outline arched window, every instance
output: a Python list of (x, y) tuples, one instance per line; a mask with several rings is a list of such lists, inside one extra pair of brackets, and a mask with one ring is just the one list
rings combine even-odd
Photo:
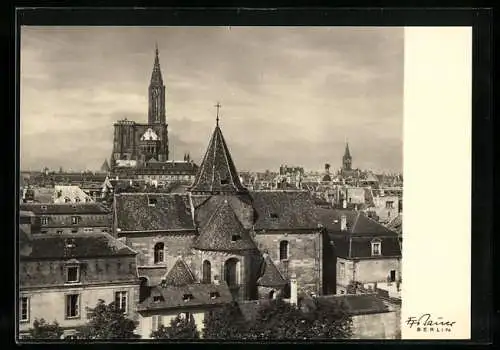
[(279, 251), (280, 260), (287, 260), (289, 255), (288, 246), (289, 246), (288, 241), (285, 240), (280, 242)]
[(154, 262), (155, 264), (164, 262), (164, 243), (160, 242), (158, 243), (156, 243), (154, 247)]
[(224, 277), (226, 282), (230, 287), (235, 286), (237, 286), (239, 282), (238, 269), (239, 271), (239, 263), (238, 259), (234, 258), (230, 258), (232, 259), (228, 259), (225, 263), (224, 270), (225, 274)]
[(203, 263), (202, 270), (203, 279), (203, 283), (211, 283), (211, 263), (207, 260), (206, 259)]

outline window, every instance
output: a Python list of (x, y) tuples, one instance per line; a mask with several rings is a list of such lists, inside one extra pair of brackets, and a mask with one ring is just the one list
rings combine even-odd
[(270, 218), (273, 219), (278, 219), (278, 214), (276, 213), (270, 213)]
[(65, 197), (65, 203), (67, 203), (71, 202), (71, 199), (69, 197)]
[(47, 234), (49, 232), (46, 230), (41, 230), (42, 235), (43, 234)]
[(220, 180), (221, 185), (225, 185), (229, 184), (229, 180), (226, 178)]
[(279, 252), (280, 260), (287, 260), (288, 258), (289, 253), (288, 250), (288, 241), (281, 241), (280, 244), (279, 248)]
[(80, 279), (79, 272), (79, 267), (77, 266), (68, 266), (66, 269), (66, 282), (69, 283), (78, 283)]
[(59, 234), (63, 234), (63, 230), (57, 230), (56, 233)]
[(20, 321), (23, 322), (28, 322), (29, 320), (29, 298), (25, 296), (24, 296), (20, 298), (20, 312), (19, 310), (20, 316)]
[(127, 313), (127, 298), (127, 292), (125, 291), (118, 291), (120, 292), (115, 292), (115, 304), (118, 309), (124, 313)]
[(241, 239), (241, 236), (239, 235), (232, 235), (232, 242), (235, 242)]
[(157, 199), (155, 198), (148, 198), (148, 205), (151, 206), (156, 206), (157, 203)]
[(158, 295), (154, 296), (153, 297), (153, 302), (158, 303), (164, 300), (163, 297), (164, 296)]
[(211, 283), (211, 263), (207, 260), (206, 259), (203, 263), (202, 270), (203, 279), (203, 283)]
[(75, 202), (78, 202), (76, 203), (80, 202), (80, 198), (79, 197), (75, 197)]
[(88, 232), (86, 233), (90, 232), (93, 232), (93, 228), (84, 228), (84, 232)]
[(395, 270), (391, 270), (390, 272), (390, 276), (389, 278), (390, 282), (395, 282), (396, 280), (396, 272)]
[(76, 216), (72, 216), (72, 224), (75, 225), (79, 223), (80, 221), (80, 217)]
[(66, 295), (66, 318), (78, 318), (80, 315), (79, 305), (80, 301), (79, 294), (70, 294)]
[(394, 207), (394, 202), (392, 201), (386, 201), (386, 209), (393, 209)]
[(72, 233), (76, 233), (79, 231), (76, 229), (77, 228), (71, 230)]
[(210, 297), (211, 299), (215, 299), (219, 297), (220, 297), (220, 296), (219, 292), (210, 292)]
[(344, 262), (340, 262), (339, 265), (339, 277), (344, 278), (345, 276), (345, 264)]
[(154, 264), (161, 263), (164, 261), (164, 243), (160, 242), (158, 243), (156, 243), (154, 247)]
[(41, 224), (44, 225), (48, 225), (49, 218), (47, 217), (42, 217), (41, 220)]
[(371, 244), (372, 252), (372, 256), (377, 256), (381, 255), (381, 244), (380, 240), (373, 240)]
[(47, 210), (47, 206), (43, 205), (41, 207), (42, 210)]
[(158, 329), (162, 324), (163, 326), (163, 317), (160, 315), (153, 315), (152, 320), (152, 329), (154, 330), (158, 330)]
[(183, 301), (186, 302), (187, 302), (194, 299), (194, 296), (192, 294), (188, 293), (189, 294), (184, 294), (183, 297)]

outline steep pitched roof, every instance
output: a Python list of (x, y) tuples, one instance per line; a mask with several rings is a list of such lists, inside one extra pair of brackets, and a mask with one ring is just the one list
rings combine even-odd
[(103, 172), (108, 172), (110, 171), (110, 167), (108, 163), (107, 159), (105, 159), (100, 169)]
[(222, 134), (220, 127), (217, 125), (213, 133), (202, 163), (199, 169), (193, 185), (190, 190), (193, 192), (203, 192), (214, 193), (227, 192), (231, 193), (246, 192), (246, 188), (242, 185), (227, 145)]
[(195, 278), (189, 268), (183, 260), (179, 259), (170, 270), (165, 277), (165, 281), (166, 285), (175, 286), (183, 286), (191, 284), (195, 282)]
[(395, 217), (387, 224), (387, 228), (388, 228), (399, 234), (403, 233), (402, 232), (402, 214), (400, 213)]
[(72, 214), (76, 215), (93, 214), (105, 214), (109, 213), (109, 210), (99, 203), (68, 203), (48, 204), (38, 203), (24, 203), (20, 205), (20, 210), (32, 212), (36, 215), (63, 215)]
[[(331, 233), (337, 233), (354, 235), (359, 236), (367, 236), (380, 235), (395, 236), (395, 233), (383, 225), (365, 215), (362, 211), (335, 209), (319, 208), (318, 206), (315, 210), (322, 225), (324, 227)], [(344, 232), (341, 231), (341, 219), (342, 215), (346, 217), (347, 230)]]
[(282, 230), (305, 229), (317, 229), (319, 222), (315, 210), (314, 198), (306, 191), (252, 191), (251, 195), (253, 199), (253, 203), (256, 213), (255, 230)]
[(346, 145), (345, 152), (343, 157), (344, 159), (349, 158), (351, 158), (349, 147), (349, 145), (347, 142)]
[(273, 262), (269, 255), (265, 254), (261, 270), (261, 275), (257, 281), (257, 284), (261, 286), (270, 287), (283, 286), (287, 283)]
[(162, 193), (124, 193), (115, 195), (115, 215), (117, 228), (122, 232), (133, 231), (173, 231), (194, 230), (194, 224), (190, 212), (188, 199), (186, 195)]
[(224, 200), (214, 212), (204, 226), (199, 229), (199, 236), (195, 239), (194, 247), (201, 250), (224, 251), (236, 251), (256, 249), (255, 244), (250, 237), (248, 230), (244, 228), (228, 201)]
[(249, 229), (253, 226), (255, 212), (252, 203), (252, 198), (246, 194), (240, 195), (218, 195), (206, 196), (192, 195), (191, 199), (195, 208), (195, 220), (198, 227), (204, 227), (213, 214), (224, 201), (227, 201), (233, 209), (238, 219), (245, 228)]

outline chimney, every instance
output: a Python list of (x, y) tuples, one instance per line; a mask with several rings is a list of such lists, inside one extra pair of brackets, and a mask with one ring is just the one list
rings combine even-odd
[(346, 231), (347, 229), (347, 219), (345, 215), (342, 215), (341, 218), (340, 223), (341, 227), (341, 231)]
[(347, 207), (347, 203), (346, 199), (343, 199), (342, 206), (343, 209), (346, 209)]
[(293, 305), (297, 305), (298, 299), (298, 290), (296, 274), (294, 273), (293, 273), (290, 278), (290, 303)]

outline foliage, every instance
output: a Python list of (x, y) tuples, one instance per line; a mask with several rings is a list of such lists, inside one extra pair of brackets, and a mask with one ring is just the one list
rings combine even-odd
[(57, 321), (55, 321), (51, 324), (47, 323), (43, 318), (39, 320), (37, 318), (33, 323), (33, 327), (29, 331), (29, 339), (60, 339), (63, 333), (62, 329), (59, 325)]
[(155, 339), (200, 339), (200, 334), (192, 317), (182, 317), (178, 316), (173, 319), (168, 327), (161, 325), (157, 330), (152, 332), (151, 337)]
[(220, 309), (212, 310), (208, 313), (204, 320), (204, 326), (203, 334), (204, 338), (213, 339), (240, 339), (245, 331), (246, 323), (237, 304), (234, 302), (226, 305)]
[(100, 299), (95, 308), (91, 309), (89, 307), (88, 311), (89, 323), (82, 329), (81, 337), (85, 339), (128, 339), (139, 338), (139, 336), (133, 333), (138, 323), (126, 317), (124, 313), (119, 308), (115, 307), (115, 302), (106, 305), (104, 301)]
[(228, 307), (217, 312), (213, 312), (205, 321), (204, 338), (261, 340), (270, 339), (346, 339), (352, 336), (352, 320), (346, 311), (345, 305), (334, 301), (321, 301), (313, 297), (307, 307), (299, 308), (281, 299), (270, 300), (261, 304), (252, 322), (245, 323), (242, 316), (235, 310), (237, 306)]

